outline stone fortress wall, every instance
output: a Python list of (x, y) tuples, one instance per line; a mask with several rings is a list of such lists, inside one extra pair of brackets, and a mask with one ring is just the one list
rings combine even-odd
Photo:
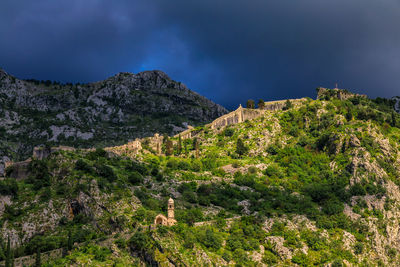
[[(218, 118), (206, 126), (208, 126), (212, 129), (216, 129), (227, 126), (243, 122), (247, 120), (251, 120), (259, 117), (266, 113), (264, 111), (274, 111), (283, 110), (286, 105), (287, 100), (281, 100), (275, 101), (265, 102), (263, 109), (254, 109), (244, 108), (240, 105), (236, 110), (222, 116)], [(307, 98), (303, 98), (299, 99), (289, 99), (293, 106), (297, 106), (305, 102)]]
[[(264, 112), (282, 110), (286, 105), (287, 100), (281, 100), (266, 102), (263, 109), (255, 109), (243, 108), (240, 104), (237, 109), (216, 119), (212, 122), (205, 126), (213, 129), (217, 129), (236, 124), (249, 120), (255, 119), (266, 113)], [(109, 147), (105, 148), (106, 151), (115, 153), (120, 155), (133, 156), (137, 155), (142, 149), (145, 142), (158, 155), (162, 154), (162, 146), (164, 137), (156, 133), (154, 136), (131, 141), (121, 146)], [(58, 147), (35, 147), (33, 151), (32, 158), (39, 159), (39, 160), (47, 158), (51, 154), (57, 151), (70, 151), (75, 150), (74, 148), (65, 146), (60, 146)], [(7, 162), (5, 167), (12, 166), (15, 168), (13, 177), (21, 179), (27, 177), (27, 167), (31, 159), (20, 162)], [(180, 136), (182, 140), (192, 138), (195, 134), (193, 126), (188, 126), (188, 129), (174, 136), (176, 139)], [(307, 101), (305, 97), (300, 99), (289, 99), (293, 106), (297, 106)]]

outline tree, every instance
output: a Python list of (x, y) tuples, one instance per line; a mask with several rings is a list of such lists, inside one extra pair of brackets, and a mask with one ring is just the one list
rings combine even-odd
[(73, 246), (72, 232), (70, 229), (68, 232), (67, 247), (68, 251), (69, 251), (71, 250)]
[(258, 104), (258, 108), (260, 109), (264, 109), (265, 105), (265, 103), (263, 99), (259, 99)]
[(241, 138), (239, 138), (237, 139), (236, 148), (236, 153), (241, 156), (247, 153), (249, 149), (243, 142)]
[(35, 262), (35, 267), (40, 267), (41, 265), (41, 255), (40, 248), (37, 248)]
[(394, 111), (393, 110), (392, 115), (391, 126), (394, 127), (396, 127), (396, 123), (397, 123), (396, 119), (396, 115)]
[(8, 238), (6, 250), (6, 254), (5, 267), (11, 267), (11, 260), (12, 262), (11, 255), (10, 239), (9, 235)]
[(178, 140), (177, 150), (177, 154), (180, 155), (182, 151), (182, 142), (181, 135), (179, 135)]
[(185, 155), (187, 158), (188, 154), (187, 141), (186, 139), (184, 142), (184, 147)]
[(200, 157), (199, 156), (199, 142), (196, 138), (195, 148), (196, 154), (196, 158)]
[(292, 103), (288, 98), (285, 103), (285, 107), (284, 105), (283, 110), (287, 110), (293, 107), (293, 104)]
[(350, 108), (347, 108), (346, 119), (347, 121), (351, 121), (353, 119), (353, 115), (352, 112)]
[(193, 140), (192, 147), (194, 151), (196, 148), (197, 140), (196, 136)]
[(254, 100), (250, 99), (248, 101), (247, 99), (246, 107), (250, 109), (254, 109), (255, 108), (255, 104)]
[(166, 155), (169, 156), (173, 154), (173, 143), (171, 139), (170, 141), (169, 137), (166, 141)]

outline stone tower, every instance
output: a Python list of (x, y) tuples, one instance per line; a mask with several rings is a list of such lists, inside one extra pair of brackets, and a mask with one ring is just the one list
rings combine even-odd
[(174, 201), (171, 197), (168, 201), (168, 219), (174, 219)]

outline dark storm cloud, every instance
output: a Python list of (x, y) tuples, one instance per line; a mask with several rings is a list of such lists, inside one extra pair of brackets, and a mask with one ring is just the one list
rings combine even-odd
[(90, 81), (102, 79), (120, 71), (136, 72), (147, 69), (162, 69), (174, 79), (183, 81), (191, 88), (217, 102), (232, 108), (249, 98), (278, 99), (292, 97), (315, 96), (315, 87), (320, 86), (333, 87), (336, 82), (342, 87), (374, 97), (398, 95), (400, 63), (400, 2), (396, 0), (335, 0), (279, 0), (218, 0), (186, 1), (182, 0), (126, 1), (87, 0), (83, 1), (42, 1), (13, 0), (0, 3), (0, 66), (18, 77), (71, 81)]

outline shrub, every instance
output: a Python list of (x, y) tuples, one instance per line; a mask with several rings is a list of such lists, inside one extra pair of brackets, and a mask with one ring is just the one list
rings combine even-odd
[(202, 162), (198, 160), (192, 160), (191, 165), (191, 170), (195, 172), (200, 172), (202, 170), (203, 166), (202, 167)]
[(97, 164), (96, 167), (97, 171), (99, 175), (105, 178), (110, 182), (114, 182), (117, 178), (117, 176), (114, 172), (114, 171), (110, 166), (102, 164)]
[(254, 166), (252, 166), (248, 168), (248, 173), (250, 174), (254, 174), (258, 172), (258, 168)]
[(238, 249), (234, 251), (233, 256), (234, 260), (238, 263), (237, 264), (245, 265), (249, 264), (249, 260), (247, 256), (247, 253), (242, 249)]
[(343, 211), (344, 207), (343, 203), (338, 201), (339, 200), (329, 200), (325, 202), (322, 208), (323, 212), (329, 215), (332, 215), (341, 213)]
[(241, 175), (240, 172), (236, 172), (238, 173), (235, 173), (234, 183), (240, 186), (244, 186), (253, 187), (255, 183), (254, 177), (250, 175)]
[(0, 195), (8, 195), (17, 196), (18, 190), (18, 185), (15, 179), (6, 179), (4, 180), (0, 180)]
[(50, 186), (50, 179), (51, 177), (48, 169), (47, 162), (43, 160), (33, 160), (29, 163), (28, 168), (30, 175), (27, 181), (33, 184), (33, 189), (37, 190), (43, 187)]
[(130, 247), (134, 250), (142, 252), (142, 253), (147, 251), (150, 249), (152, 245), (152, 241), (149, 235), (149, 234), (140, 231), (136, 231), (130, 239), (129, 242)]
[(297, 252), (292, 258), (291, 260), (292, 262), (297, 264), (301, 266), (310, 266), (310, 262), (308, 258), (307, 259), (307, 255), (302, 252)]
[(76, 170), (80, 170), (85, 172), (90, 173), (92, 172), (92, 167), (85, 161), (81, 159), (79, 159), (75, 164), (75, 168)]
[(239, 156), (243, 156), (243, 155), (247, 154), (247, 153), (249, 149), (243, 142), (241, 138), (239, 138), (237, 139), (236, 148), (236, 152)]
[(233, 136), (234, 134), (234, 129), (232, 128), (225, 128), (225, 130), (223, 132), (224, 136), (229, 137)]
[(182, 196), (184, 200), (189, 202), (191, 203), (195, 203), (197, 202), (197, 198), (195, 193), (191, 191), (185, 191)]
[(232, 167), (235, 168), (239, 168), (240, 166), (239, 162), (236, 161), (232, 163)]
[(204, 232), (204, 230), (199, 232), (197, 237), (198, 239), (205, 247), (210, 248), (214, 250), (217, 250), (222, 247), (222, 237), (216, 232), (210, 228), (207, 228)]
[(350, 189), (350, 191), (351, 195), (356, 196), (362, 196), (366, 195), (366, 191), (364, 187), (361, 184), (357, 183), (358, 184), (354, 184)]
[[(148, 169), (145, 165), (141, 163), (136, 161), (132, 161), (131, 165), (127, 167), (127, 170), (139, 172), (142, 175), (147, 175), (149, 174), (149, 170)], [(153, 166), (155, 165), (154, 163)]]
[(138, 185), (144, 182), (142, 181), (144, 180), (142, 176), (139, 172), (135, 171), (130, 174), (129, 173), (128, 179), (129, 183), (131, 183), (133, 185)]
[(229, 263), (232, 259), (232, 255), (229, 251), (225, 250), (224, 251), (222, 255), (222, 258), (227, 262)]
[(87, 154), (87, 158), (91, 160), (97, 160), (99, 158), (105, 158), (107, 157), (107, 153), (104, 149), (98, 148), (94, 151), (92, 151)]
[(359, 242), (357, 242), (354, 246), (354, 253), (357, 254), (362, 254), (364, 247), (363, 243)]
[(125, 239), (121, 238), (119, 238), (113, 242), (117, 245), (118, 248), (123, 249), (127, 247), (127, 243)]
[(276, 145), (269, 145), (266, 151), (270, 154), (272, 155), (276, 155), (278, 153), (279, 147)]
[(273, 265), (277, 263), (278, 263), (279, 258), (273, 253), (271, 251), (267, 250), (266, 250), (262, 259), (262, 262), (268, 265), (269, 266)]
[(192, 232), (190, 231), (186, 231), (184, 237), (184, 242), (183, 246), (188, 249), (193, 249), (195, 241), (196, 241), (196, 239)]
[(174, 170), (178, 169), (178, 160), (175, 158), (172, 158), (168, 159), (166, 166), (171, 169)]
[(180, 170), (187, 170), (191, 169), (191, 165), (186, 161), (184, 160), (180, 160), (178, 163), (177, 169), (178, 168)]

